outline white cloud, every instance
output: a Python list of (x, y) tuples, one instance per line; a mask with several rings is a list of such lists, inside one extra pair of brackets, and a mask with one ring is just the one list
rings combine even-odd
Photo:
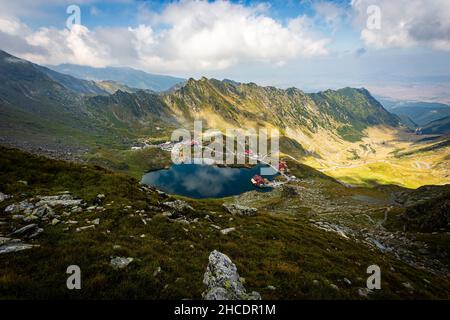
[(96, 67), (102, 67), (114, 62), (108, 47), (96, 40), (94, 34), (86, 27), (79, 25), (74, 25), (70, 31), (67, 29), (59, 30), (51, 28), (42, 28), (37, 31), (24, 36), (28, 44), (37, 48), (41, 47), (46, 49), (46, 53), (37, 53), (31, 52), (22, 54), (23, 57), (38, 63), (46, 64), (73, 63), (73, 64), (88, 65)]
[(19, 35), (24, 34), (30, 31), (25, 24), (22, 23), (19, 19), (12, 17), (13, 18), (8, 18), (0, 16), (0, 31), (8, 35), (15, 36)]
[(0, 33), (16, 32), (15, 36), (20, 37), (35, 48), (45, 48), (46, 54), (33, 52), (22, 54), (23, 58), (29, 58), (39, 63), (55, 64), (65, 62), (97, 66), (117, 64), (129, 65), (159, 72), (172, 72), (218, 70), (249, 61), (258, 61), (281, 65), (287, 61), (302, 56), (314, 56), (327, 54), (327, 45), (329, 40), (313, 33), (303, 17), (295, 19), (284, 25), (266, 15), (267, 5), (248, 6), (222, 1), (214, 2), (186, 0), (169, 4), (160, 14), (152, 13), (152, 21), (143, 21), (138, 27), (118, 28), (99, 28), (92, 30), (82, 26), (77, 26), (70, 31), (51, 28), (41, 28), (37, 31), (25, 30), (19, 27), (21, 21), (4, 18), (0, 22)]
[[(362, 29), (361, 34), (361, 38), (367, 46), (378, 48), (389, 48), (393, 47), (402, 48), (408, 48), (420, 46), (450, 51), (450, 1), (445, 0), (353, 0), (352, 5), (355, 15), (356, 24)], [(369, 5), (377, 5), (381, 10), (381, 29), (373, 29), (371, 30), (366, 27), (367, 16), (367, 9)]]

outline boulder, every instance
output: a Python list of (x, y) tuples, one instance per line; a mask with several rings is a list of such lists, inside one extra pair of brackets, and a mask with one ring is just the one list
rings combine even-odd
[(220, 232), (224, 235), (225, 235), (231, 232), (237, 230), (233, 227), (229, 227), (231, 228), (228, 228), (220, 230)]
[(248, 216), (252, 216), (256, 215), (257, 211), (257, 209), (255, 208), (244, 206), (238, 204), (232, 203), (224, 203), (223, 206), (230, 214), (235, 215)]
[(40, 235), (40, 234), (44, 232), (44, 229), (42, 228), (38, 228), (36, 229), (35, 230), (35, 231), (27, 236), (26, 237), (27, 239), (31, 239), (35, 238)]
[(23, 221), (25, 222), (29, 222), (34, 221), (39, 219), (40, 218), (32, 214), (30, 215), (26, 215), (28, 216), (23, 217)]
[(94, 201), (94, 205), (95, 204), (99, 205), (102, 204), (106, 196), (103, 194), (98, 194)]
[(63, 195), (49, 196), (42, 196), (41, 195), (40, 200), (36, 205), (38, 206), (47, 205), (51, 207), (59, 206), (63, 206), (63, 207), (80, 205), (83, 201), (79, 199), (73, 199), (73, 197), (69, 194), (61, 194)]
[(176, 201), (172, 201), (164, 202), (163, 204), (179, 212), (191, 211), (194, 210), (192, 206), (190, 206), (187, 202), (180, 200), (174, 200)]
[(12, 232), (9, 236), (20, 236), (33, 233), (38, 229), (38, 225), (36, 224), (29, 224)]
[(34, 216), (36, 216), (40, 218), (49, 217), (54, 217), (55, 215), (55, 214), (51, 207), (46, 204), (43, 205), (38, 207), (32, 212), (33, 217)]
[(4, 211), (7, 213), (17, 213), (19, 212), (28, 210), (29, 211), (33, 209), (34, 207), (34, 205), (27, 200), (24, 200), (19, 203), (15, 204), (12, 204), (6, 207)]
[(78, 232), (91, 229), (95, 229), (95, 225), (89, 225), (87, 226), (76, 228), (76, 232)]
[(367, 298), (370, 293), (372, 293), (372, 290), (371, 290), (367, 288), (359, 288), (358, 290), (358, 294), (360, 297)]
[(10, 196), (1, 192), (0, 193), (0, 202), (2, 202), (10, 198)]
[(78, 213), (82, 212), (82, 208), (77, 206), (75, 206), (71, 208), (71, 212), (74, 213)]
[(128, 266), (134, 259), (129, 257), (128, 258), (122, 257), (113, 257), (110, 262), (111, 266), (115, 269), (122, 269)]
[(4, 238), (0, 237), (0, 254), (15, 252), (30, 249), (34, 247), (36, 247), (36, 245), (34, 245), (26, 244), (17, 239)]
[(209, 263), (205, 272), (203, 282), (207, 288), (202, 295), (203, 299), (208, 300), (260, 300), (261, 298), (260, 294), (256, 292), (247, 293), (239, 277), (236, 266), (232, 262), (230, 258), (224, 254), (214, 250), (209, 254)]

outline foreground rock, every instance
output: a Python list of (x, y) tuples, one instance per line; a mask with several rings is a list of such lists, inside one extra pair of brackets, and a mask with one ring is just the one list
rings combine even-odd
[(40, 201), (35, 205), (38, 206), (47, 205), (51, 207), (59, 206), (63, 206), (63, 207), (80, 205), (83, 201), (79, 199), (73, 199), (73, 197), (69, 194), (61, 194), (63, 195), (50, 196), (46, 196), (40, 197)]
[(231, 232), (237, 230), (233, 227), (229, 227), (231, 228), (228, 228), (220, 230), (220, 232), (224, 235), (225, 235)]
[(127, 258), (123, 257), (113, 257), (110, 262), (111, 266), (115, 269), (123, 269), (127, 267), (134, 259), (130, 257)]
[(179, 212), (191, 211), (194, 210), (187, 202), (180, 200), (174, 200), (176, 201), (172, 201), (164, 202), (163, 204)]
[(0, 193), (0, 202), (2, 202), (10, 198), (10, 196), (1, 192)]
[(246, 290), (242, 284), (238, 274), (236, 266), (232, 262), (229, 257), (215, 250), (209, 254), (209, 263), (205, 272), (203, 282), (207, 287), (206, 291), (202, 294), (203, 299), (208, 300), (261, 300), (260, 294), (256, 292), (247, 293)]
[(21, 242), (21, 240), (8, 238), (0, 237), (0, 254), (16, 252), (25, 250), (30, 249), (34, 247), (36, 247), (36, 245), (32, 245)]
[(20, 212), (31, 213), (31, 211), (34, 207), (34, 205), (27, 200), (24, 200), (19, 203), (15, 204), (12, 204), (6, 207), (4, 211), (7, 213), (16, 213)]
[(41, 233), (45, 230), (41, 228), (36, 224), (29, 224), (12, 232), (9, 236), (16, 236), (25, 238), (30, 239), (34, 238), (41, 234)]
[(224, 203), (223, 206), (230, 214), (235, 215), (248, 216), (252, 216), (256, 215), (257, 211), (257, 209), (256, 208), (248, 207), (233, 203)]
[(36, 208), (32, 213), (32, 215), (41, 218), (47, 217), (49, 218), (53, 218), (55, 215), (54, 211), (46, 204)]
[[(48, 222), (55, 225), (57, 220), (62, 223), (61, 216), (54, 211), (61, 211), (63, 208), (71, 212), (63, 212), (63, 216), (70, 216), (71, 213), (79, 213), (83, 210), (80, 206), (85, 206), (82, 199), (74, 199), (67, 190), (61, 194), (50, 196), (39, 196), (21, 201), (21, 202), (8, 205), (5, 209), (4, 212), (12, 215), (12, 219), (19, 220), (23, 220), (23, 222), (40, 222), (38, 223)], [(41, 230), (37, 233), (43, 232)]]

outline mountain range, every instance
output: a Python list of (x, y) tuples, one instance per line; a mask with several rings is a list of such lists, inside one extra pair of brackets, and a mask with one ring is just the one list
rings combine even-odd
[(399, 101), (385, 100), (383, 98), (382, 102), (385, 107), (391, 112), (399, 116), (405, 122), (411, 121), (410, 122), (413, 126), (418, 127), (424, 126), (433, 121), (441, 119), (450, 116), (450, 106), (442, 103), (418, 102)]
[(432, 121), (423, 127), (421, 129), (422, 134), (450, 134), (450, 116), (448, 116), (434, 121)]
[[(90, 160), (111, 167), (127, 167), (129, 158), (136, 156), (125, 153), (131, 146), (142, 140), (167, 141), (173, 129), (181, 127), (191, 129), (195, 118), (203, 120), (205, 128), (225, 129), (230, 127), (251, 128), (265, 127), (279, 129), (281, 136), (281, 151), (321, 170), (333, 169), (336, 174), (348, 167), (366, 167), (373, 162), (383, 162), (386, 158), (404, 148), (413, 149), (424, 147), (414, 142), (419, 139), (410, 133), (399, 117), (389, 112), (365, 88), (346, 88), (315, 93), (306, 93), (296, 88), (281, 89), (274, 87), (263, 87), (256, 84), (203, 78), (196, 80), (191, 78), (169, 91), (161, 92), (138, 89), (134, 86), (111, 80), (99, 82), (75, 78), (12, 56), (5, 52), (0, 52), (0, 79), (2, 83), (0, 90), (0, 132), (2, 139), (14, 145), (20, 145), (24, 140), (28, 145), (54, 149), (77, 146), (86, 150)], [(350, 179), (346, 171), (344, 179)]]
[(17, 58), (2, 52), (0, 65), (3, 83), (0, 94), (4, 115), (9, 119), (8, 124), (19, 119), (14, 119), (13, 114), (18, 113), (29, 119), (35, 117), (36, 121), (23, 121), (17, 126), (36, 126), (43, 121), (69, 127), (74, 125), (83, 132), (83, 127), (105, 131), (126, 129), (133, 133), (151, 130), (156, 121), (170, 125), (190, 123), (194, 118), (201, 118), (211, 127), (241, 126), (258, 125), (276, 127), (283, 131), (298, 129), (308, 135), (324, 130), (331, 132), (336, 131), (340, 139), (357, 140), (362, 136), (362, 129), (372, 125), (399, 126), (399, 119), (385, 110), (365, 89), (344, 88), (336, 91), (330, 90), (313, 94), (307, 94), (296, 88), (284, 90), (273, 87), (261, 87), (253, 83), (245, 84), (202, 78), (198, 80), (190, 79), (182, 86), (174, 91), (158, 94), (143, 90), (132, 90), (115, 82), (116, 91), (102, 87), (91, 81), (74, 78)]
[(99, 82), (100, 81), (113, 81), (127, 86), (133, 88), (145, 90), (150, 90), (158, 92), (162, 91), (166, 91), (177, 85), (183, 83), (186, 79), (169, 76), (153, 74), (131, 68), (119, 67), (115, 67), (95, 68), (87, 66), (83, 66), (70, 64), (60, 64), (62, 65), (51, 66), (47, 66), (51, 69), (60, 73), (70, 75), (82, 79)]

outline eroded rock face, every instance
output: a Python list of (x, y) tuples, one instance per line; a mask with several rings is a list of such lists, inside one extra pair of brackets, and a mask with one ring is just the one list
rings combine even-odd
[(236, 266), (232, 262), (230, 258), (224, 254), (214, 250), (209, 254), (209, 263), (205, 272), (203, 282), (207, 288), (205, 292), (202, 295), (204, 300), (260, 300), (261, 298), (260, 294), (256, 292), (247, 293), (239, 277)]
[(252, 216), (256, 215), (257, 211), (257, 209), (255, 208), (244, 206), (238, 204), (232, 203), (224, 203), (223, 206), (230, 214), (235, 215), (248, 216)]

